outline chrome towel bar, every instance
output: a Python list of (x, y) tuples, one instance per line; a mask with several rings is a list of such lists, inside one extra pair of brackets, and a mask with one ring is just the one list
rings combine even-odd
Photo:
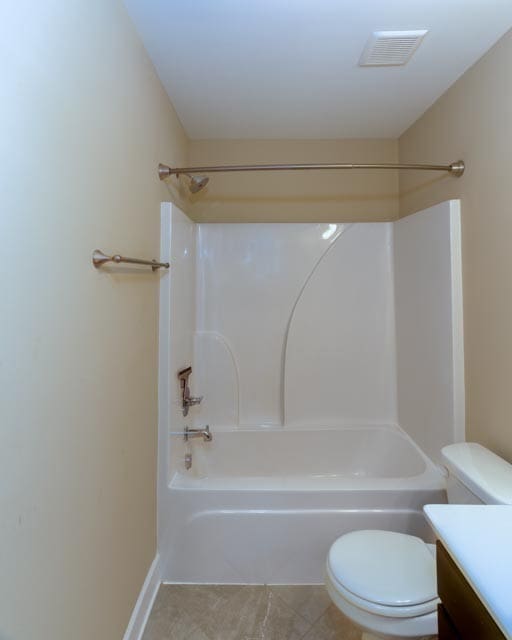
[(159, 262), (155, 260), (147, 260), (125, 257), (117, 254), (112, 256), (108, 256), (98, 249), (96, 249), (92, 255), (92, 262), (95, 268), (99, 268), (109, 262), (113, 262), (117, 264), (122, 263), (136, 264), (150, 266), (154, 272), (160, 268), (169, 268), (170, 266), (169, 262)]

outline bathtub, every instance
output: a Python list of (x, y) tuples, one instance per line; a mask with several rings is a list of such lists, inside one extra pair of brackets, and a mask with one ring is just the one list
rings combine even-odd
[(168, 551), (163, 570), (164, 581), (182, 583), (278, 584), (322, 584), (326, 554), (333, 541), (342, 534), (357, 529), (384, 529), (408, 533), (432, 542), (432, 534), (421, 511), (424, 504), (446, 502), (445, 481), (442, 471), (431, 462), (399, 427), (385, 425), (313, 429), (291, 429), (215, 430), (211, 444), (196, 439), (190, 444), (193, 460), (192, 470), (186, 472), (182, 465), (183, 444), (173, 447), (173, 473), (168, 489), (173, 524), (165, 547)]

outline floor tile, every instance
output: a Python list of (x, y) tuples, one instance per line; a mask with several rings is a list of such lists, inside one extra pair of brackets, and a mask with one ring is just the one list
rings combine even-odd
[(361, 631), (333, 605), (331, 604), (326, 611), (313, 626), (308, 633), (304, 636), (304, 640), (361, 640)]
[(360, 634), (336, 608), (330, 605), (323, 588), (314, 586), (284, 586), (272, 587), (243, 585), (239, 586), (217, 585), (162, 585), (156, 598), (142, 640), (302, 640), (360, 640)]
[(185, 612), (181, 612), (171, 611), (164, 608), (159, 611), (152, 611), (145, 629), (142, 640), (188, 640), (193, 637), (196, 640), (209, 640), (204, 638), (199, 637), (200, 630), (191, 617)]
[(204, 612), (201, 617), (195, 619), (198, 625), (211, 640), (298, 640), (308, 631), (310, 624), (279, 598), (265, 587), (255, 586), (242, 586), (231, 597), (225, 605), (214, 612)]
[[(267, 589), (265, 592), (263, 601), (254, 621), (254, 626), (247, 638), (262, 640), (279, 640), (283, 639), (292, 640), (299, 640), (310, 628), (311, 624), (271, 591)], [(249, 632), (248, 628), (245, 632)]]
[(185, 640), (209, 640), (209, 638), (198, 628), (185, 638)]
[(295, 586), (281, 585), (268, 587), (272, 592), (278, 596), (295, 611), (311, 623), (314, 623), (328, 608), (332, 604), (324, 585), (301, 585)]

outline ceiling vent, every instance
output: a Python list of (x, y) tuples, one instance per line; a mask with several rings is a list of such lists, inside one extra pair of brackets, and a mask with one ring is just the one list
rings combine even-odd
[(372, 34), (363, 52), (359, 62), (359, 66), (395, 66), (404, 65), (408, 62), (428, 31), (426, 30), (416, 30), (414, 31), (377, 31)]

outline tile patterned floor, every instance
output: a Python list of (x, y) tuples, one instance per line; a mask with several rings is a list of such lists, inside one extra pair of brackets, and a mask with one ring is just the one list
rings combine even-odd
[(361, 640), (361, 633), (332, 604), (323, 586), (271, 586), (183, 585), (161, 585), (143, 636), (144, 640)]

